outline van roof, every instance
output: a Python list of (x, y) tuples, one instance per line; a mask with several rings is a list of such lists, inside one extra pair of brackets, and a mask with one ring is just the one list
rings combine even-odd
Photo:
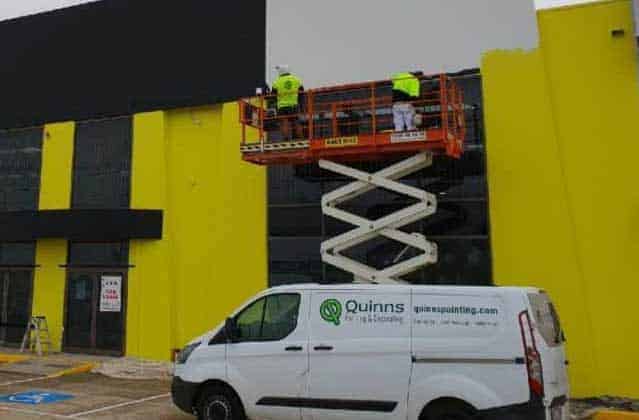
[(490, 294), (501, 293), (514, 293), (518, 294), (525, 293), (539, 293), (540, 289), (532, 287), (515, 287), (493, 286), (451, 286), (417, 285), (404, 284), (392, 285), (358, 284), (328, 284), (307, 283), (303, 284), (286, 285), (274, 287), (268, 290), (279, 291), (325, 290), (380, 291), (397, 292), (398, 289), (410, 290), (423, 292), (442, 293), (442, 292), (455, 293)]

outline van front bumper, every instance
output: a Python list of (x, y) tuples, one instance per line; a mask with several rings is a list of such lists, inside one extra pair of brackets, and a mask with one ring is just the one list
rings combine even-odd
[(171, 392), (173, 403), (183, 411), (190, 414), (194, 414), (194, 407), (196, 403), (195, 399), (197, 395), (199, 384), (184, 381), (175, 375), (172, 382)]

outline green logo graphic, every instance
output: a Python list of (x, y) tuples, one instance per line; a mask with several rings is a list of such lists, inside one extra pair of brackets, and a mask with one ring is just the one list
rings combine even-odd
[(320, 309), (320, 314), (323, 320), (334, 325), (339, 326), (342, 313), (342, 305), (338, 300), (334, 299), (327, 299), (321, 304)]

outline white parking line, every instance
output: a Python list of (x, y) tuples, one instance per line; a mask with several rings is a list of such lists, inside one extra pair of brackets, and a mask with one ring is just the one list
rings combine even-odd
[(43, 412), (32, 410), (15, 408), (11, 407), (0, 406), (0, 411), (5, 411), (26, 414), (34, 415), (44, 417), (50, 417), (62, 419), (73, 419), (77, 420), (79, 417), (69, 417), (71, 416)]
[(32, 378), (21, 380), (12, 381), (3, 383), (0, 383), (0, 386), (10, 386), (10, 385), (26, 383), (48, 379), (50, 379), (49, 376), (42, 376), (40, 377)]
[(76, 419), (81, 416), (84, 416), (92, 414), (111, 410), (132, 405), (138, 404), (158, 399), (169, 397), (172, 394), (168, 393), (163, 394), (140, 399), (117, 404), (96, 409), (72, 414), (65, 418), (72, 418)]

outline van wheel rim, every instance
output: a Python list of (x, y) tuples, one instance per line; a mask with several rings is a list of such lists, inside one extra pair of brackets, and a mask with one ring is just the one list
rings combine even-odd
[(225, 401), (219, 400), (215, 400), (210, 402), (206, 409), (206, 418), (210, 420), (231, 420), (231, 410), (229, 406)]

